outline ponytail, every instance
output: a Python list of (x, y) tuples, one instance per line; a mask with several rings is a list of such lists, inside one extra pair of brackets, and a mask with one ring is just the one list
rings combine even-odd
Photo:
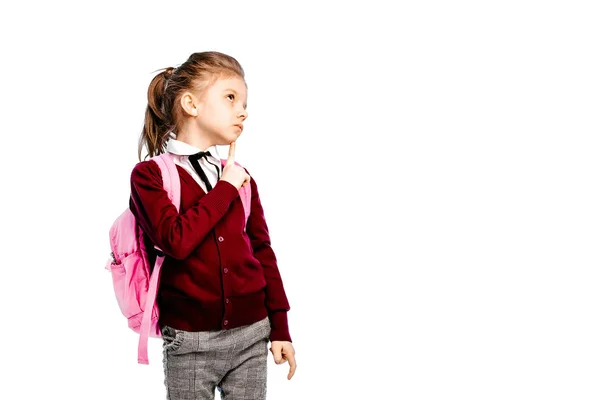
[(147, 95), (148, 101), (145, 114), (144, 125), (142, 130), (138, 147), (138, 158), (141, 162), (141, 156), (142, 148), (146, 146), (149, 157), (164, 153), (166, 148), (166, 142), (168, 139), (168, 134), (174, 126), (172, 111), (172, 106), (173, 100), (168, 98), (168, 88), (169, 78), (173, 75), (174, 68), (169, 67), (164, 69), (153, 78), (149, 86)]

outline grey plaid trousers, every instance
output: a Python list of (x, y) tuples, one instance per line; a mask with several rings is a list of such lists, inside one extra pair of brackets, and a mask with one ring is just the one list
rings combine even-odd
[(227, 330), (192, 332), (180, 330), (167, 326), (162, 327), (163, 343), (163, 362), (168, 400), (215, 400), (215, 389), (219, 389), (222, 400), (266, 400), (268, 342), (271, 329), (268, 317), (252, 324)]

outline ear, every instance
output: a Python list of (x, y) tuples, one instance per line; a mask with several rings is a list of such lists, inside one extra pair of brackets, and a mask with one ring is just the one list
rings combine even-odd
[(180, 101), (183, 111), (189, 116), (194, 116), (194, 117), (198, 115), (198, 105), (199, 103), (197, 98), (192, 93), (188, 91), (181, 96)]

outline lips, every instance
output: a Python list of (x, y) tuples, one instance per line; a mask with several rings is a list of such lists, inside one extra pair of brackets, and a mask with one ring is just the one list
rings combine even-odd
[(236, 126), (240, 128), (240, 130), (244, 131), (243, 130), (243, 125), (237, 124), (233, 125)]

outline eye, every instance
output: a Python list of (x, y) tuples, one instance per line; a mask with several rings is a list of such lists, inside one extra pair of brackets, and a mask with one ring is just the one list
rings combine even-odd
[(232, 94), (230, 94), (225, 97), (229, 98), (230, 97), (234, 98), (236, 97)]

